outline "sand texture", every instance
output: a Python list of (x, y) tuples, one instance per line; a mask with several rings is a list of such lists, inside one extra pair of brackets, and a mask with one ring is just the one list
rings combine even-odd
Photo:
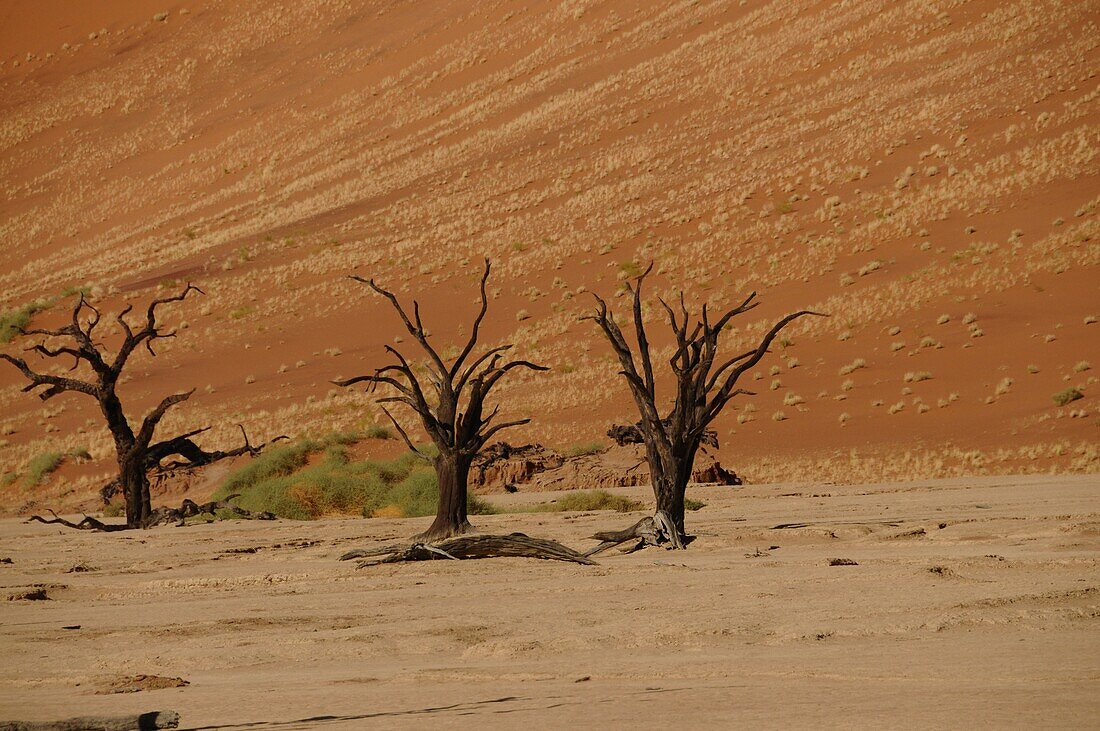
[[(688, 518), (699, 539), (685, 552), (648, 551), (601, 557), (599, 567), (508, 559), (385, 566), (359, 570), (335, 559), (347, 549), (405, 537), (427, 521), (371, 520), (218, 524), (123, 534), (79, 534), (5, 520), (0, 526), (0, 583), (8, 596), (43, 587), (49, 599), (0, 601), (0, 717), (36, 718), (171, 709), (183, 713), (183, 729), (222, 724), (231, 729), (522, 727), (624, 728), (629, 726), (879, 728), (944, 727), (1093, 728), (1100, 708), (1100, 504), (1094, 477), (1020, 477), (846, 486), (800, 484), (692, 490), (709, 505)], [(626, 525), (641, 515), (587, 514), (481, 516), (477, 524), (489, 532), (523, 531), (582, 547), (593, 530)], [(531, 499), (523, 494), (493, 497), (500, 502)], [(839, 557), (857, 565), (828, 565)]]

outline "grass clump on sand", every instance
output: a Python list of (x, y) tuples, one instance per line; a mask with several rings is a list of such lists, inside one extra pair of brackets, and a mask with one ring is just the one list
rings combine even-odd
[(611, 493), (605, 490), (594, 490), (572, 492), (553, 502), (541, 504), (534, 507), (534, 512), (557, 512), (580, 511), (611, 510), (624, 513), (642, 509), (645, 505), (640, 501)]
[[(239, 492), (234, 504), (251, 511), (269, 511), (283, 518), (306, 520), (334, 514), (359, 515), (366, 517), (412, 517), (434, 515), (437, 507), (438, 485), (434, 469), (410, 452), (393, 460), (352, 461), (343, 445), (348, 435), (336, 435), (320, 440), (306, 439), (290, 445), (270, 448), (247, 465), (230, 475), (214, 494), (214, 500)], [(471, 514), (489, 514), (495, 510), (487, 503), (471, 494), (467, 507)]]
[(49, 308), (54, 302), (50, 300), (38, 300), (22, 306), (16, 309), (0, 313), (0, 343), (8, 343), (18, 335), (21, 328), (26, 327), (35, 314)]
[[(9, 343), (19, 334), (20, 330), (28, 325), (35, 314), (47, 310), (59, 301), (56, 297), (39, 299), (23, 305), (13, 310), (0, 312), (0, 343)], [(63, 298), (78, 294), (86, 295), (89, 291), (89, 286), (71, 286), (64, 289), (61, 294)]]
[(604, 444), (598, 441), (575, 444), (565, 449), (563, 453), (565, 457), (576, 457), (597, 454), (602, 452), (606, 448)]
[[(623, 513), (642, 510), (646, 507), (644, 502), (623, 496), (613, 494), (605, 490), (594, 490), (572, 492), (553, 502), (535, 505), (530, 510), (534, 512), (558, 512), (612, 510)], [(689, 498), (685, 498), (685, 509), (689, 511), (696, 511), (706, 506), (706, 503)]]
[(34, 457), (27, 463), (27, 470), (22, 479), (23, 486), (28, 489), (38, 486), (60, 467), (65, 459), (70, 457), (77, 458), (90, 459), (90, 454), (84, 449), (77, 449), (70, 452), (45, 452)]
[(1053, 394), (1052, 399), (1058, 407), (1064, 406), (1078, 399), (1084, 398), (1084, 394), (1080, 390), (1071, 387), (1059, 392)]

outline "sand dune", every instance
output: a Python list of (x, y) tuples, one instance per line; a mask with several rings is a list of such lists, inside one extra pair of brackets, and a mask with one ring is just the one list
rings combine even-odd
[[(121, 0), (91, 4), (12, 0), (0, 12), (0, 311), (84, 285), (110, 310), (191, 278), (209, 293), (176, 309), (181, 338), (138, 366), (125, 397), (139, 409), (182, 387), (200, 391), (164, 428), (211, 424), (210, 445), (233, 442), (240, 421), (259, 436), (348, 427), (380, 417), (366, 396), (332, 392), (331, 378), (372, 371), (399, 330), (382, 303), (345, 279), (349, 271), (376, 276), (419, 299), (440, 346), (458, 341), (474, 310), (474, 282), (482, 255), (498, 263), (486, 345), (509, 341), (553, 372), (517, 380), (500, 392), (511, 414), (537, 416), (516, 438), (560, 447), (600, 439), (609, 424), (632, 416), (629, 397), (591, 324), (576, 322), (590, 305), (584, 288), (612, 294), (623, 278), (655, 260), (654, 295), (686, 288), (691, 303), (730, 304), (757, 288), (765, 304), (730, 334), (731, 349), (783, 312), (809, 306), (834, 316), (798, 326), (751, 383), (758, 396), (741, 400), (718, 422), (724, 462), (753, 481), (823, 479), (853, 482), (994, 473), (1098, 470), (1094, 398), (1097, 351), (1097, 13), (1089, 2), (780, 2), (332, 2), (168, 3)], [(0, 372), (0, 479), (24, 474), (29, 460), (47, 451), (89, 450), (92, 461), (68, 466), (33, 497), (58, 506), (83, 506), (108, 470), (112, 447), (92, 405), (72, 396), (42, 411), (6, 366)], [(32, 496), (5, 488), (0, 503), (19, 512)], [(1060, 409), (1051, 396), (1073, 386), (1086, 398)], [(48, 326), (64, 316), (60, 302), (34, 320)]]

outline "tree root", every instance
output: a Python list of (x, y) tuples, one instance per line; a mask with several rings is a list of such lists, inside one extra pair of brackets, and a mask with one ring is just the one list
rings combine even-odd
[(231, 503), (240, 494), (233, 494), (220, 501), (214, 501), (198, 504), (186, 498), (178, 509), (165, 507), (155, 509), (145, 521), (142, 527), (149, 528), (168, 523), (174, 523), (179, 527), (184, 526), (187, 518), (207, 514), (213, 517), (218, 509), (227, 509), (242, 518), (260, 520), (273, 520), (277, 517), (272, 513), (266, 511), (254, 513)]
[(666, 511), (658, 511), (655, 515), (641, 519), (631, 527), (617, 531), (603, 531), (595, 534), (590, 538), (601, 541), (599, 545), (585, 552), (584, 557), (592, 556), (630, 541), (635, 541), (634, 545), (626, 547), (622, 553), (632, 553), (647, 546), (656, 546), (668, 549), (684, 549), (695, 537), (682, 535), (675, 527), (674, 523)]
[(0, 722), (0, 731), (127, 731), (138, 730), (171, 729), (178, 727), (180, 718), (176, 711), (157, 711), (140, 714), (133, 714), (126, 716), (102, 717), (82, 717), (50, 722)]
[[(277, 517), (268, 511), (254, 513), (231, 503), (240, 494), (233, 494), (222, 500), (199, 504), (189, 499), (184, 500), (179, 508), (161, 507), (153, 510), (140, 527), (146, 529), (174, 522), (179, 527), (184, 526), (187, 518), (202, 515), (214, 516), (218, 509), (228, 509), (242, 518), (260, 520), (273, 520)], [(105, 523), (91, 516), (86, 515), (78, 522), (73, 522), (60, 517), (53, 510), (49, 510), (52, 518), (45, 518), (39, 515), (32, 515), (25, 522), (40, 522), (46, 524), (59, 524), (73, 529), (106, 532), (122, 531), (130, 529), (128, 525)]]
[(341, 555), (340, 560), (363, 559), (357, 563), (357, 569), (380, 564), (441, 559), (462, 560), (503, 557), (521, 557), (571, 562), (595, 566), (595, 561), (553, 540), (533, 538), (521, 533), (513, 533), (509, 535), (478, 535), (457, 537), (434, 544), (425, 543), (397, 544), (371, 549), (357, 549)]
[(71, 528), (79, 530), (87, 530), (109, 532), (126, 530), (129, 528), (124, 524), (106, 524), (91, 516), (84, 515), (83, 519), (76, 523), (67, 520), (58, 516), (52, 509), (48, 509), (49, 513), (54, 516), (51, 520), (38, 515), (32, 515), (24, 522), (28, 523), (36, 521), (46, 524), (59, 524)]

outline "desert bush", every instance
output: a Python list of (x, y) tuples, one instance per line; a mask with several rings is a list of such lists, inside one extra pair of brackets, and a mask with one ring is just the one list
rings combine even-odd
[[(269, 511), (283, 518), (306, 520), (333, 514), (358, 514), (367, 517), (413, 517), (435, 515), (438, 498), (437, 478), (433, 467), (410, 452), (392, 460), (368, 460), (357, 462), (351, 460), (342, 441), (349, 435), (337, 433), (322, 440), (304, 440), (291, 445), (271, 449), (228, 477), (214, 494), (216, 500), (238, 492), (236, 504), (251, 511)], [(471, 495), (468, 500), (468, 511), (473, 514), (487, 514), (495, 512), (490, 504)], [(310, 457), (323, 451), (324, 455), (316, 464), (310, 465)]]
[(47, 479), (49, 475), (58, 469), (66, 458), (71, 457), (90, 459), (90, 454), (83, 448), (67, 452), (48, 452), (37, 455), (28, 462), (26, 472), (23, 476), (23, 486), (29, 489), (37, 486)]
[(578, 443), (566, 448), (562, 453), (568, 457), (573, 457), (596, 454), (600, 453), (604, 450), (606, 445), (598, 441), (591, 441), (593, 442)]
[(366, 427), (362, 433), (362, 436), (367, 439), (391, 440), (396, 438), (392, 429), (382, 425), (373, 424)]
[(1052, 398), (1056, 405), (1061, 407), (1084, 397), (1084, 395), (1080, 390), (1071, 387), (1059, 392), (1053, 394)]
[(684, 502), (685, 510), (692, 511), (697, 511), (707, 506), (707, 504), (701, 501), (689, 498), (685, 498)]
[(0, 343), (9, 343), (18, 333), (20, 328), (25, 328), (35, 314), (44, 310), (52, 305), (52, 301), (46, 300), (38, 300), (9, 311), (0, 313)]
[(861, 358), (857, 358), (853, 362), (842, 367), (839, 371), (840, 376), (848, 375), (858, 369), (866, 368), (866, 361)]
[(541, 504), (535, 508), (535, 512), (556, 512), (579, 511), (611, 510), (624, 513), (642, 509), (645, 505), (640, 501), (623, 496), (613, 494), (605, 490), (571, 492), (554, 502)]

